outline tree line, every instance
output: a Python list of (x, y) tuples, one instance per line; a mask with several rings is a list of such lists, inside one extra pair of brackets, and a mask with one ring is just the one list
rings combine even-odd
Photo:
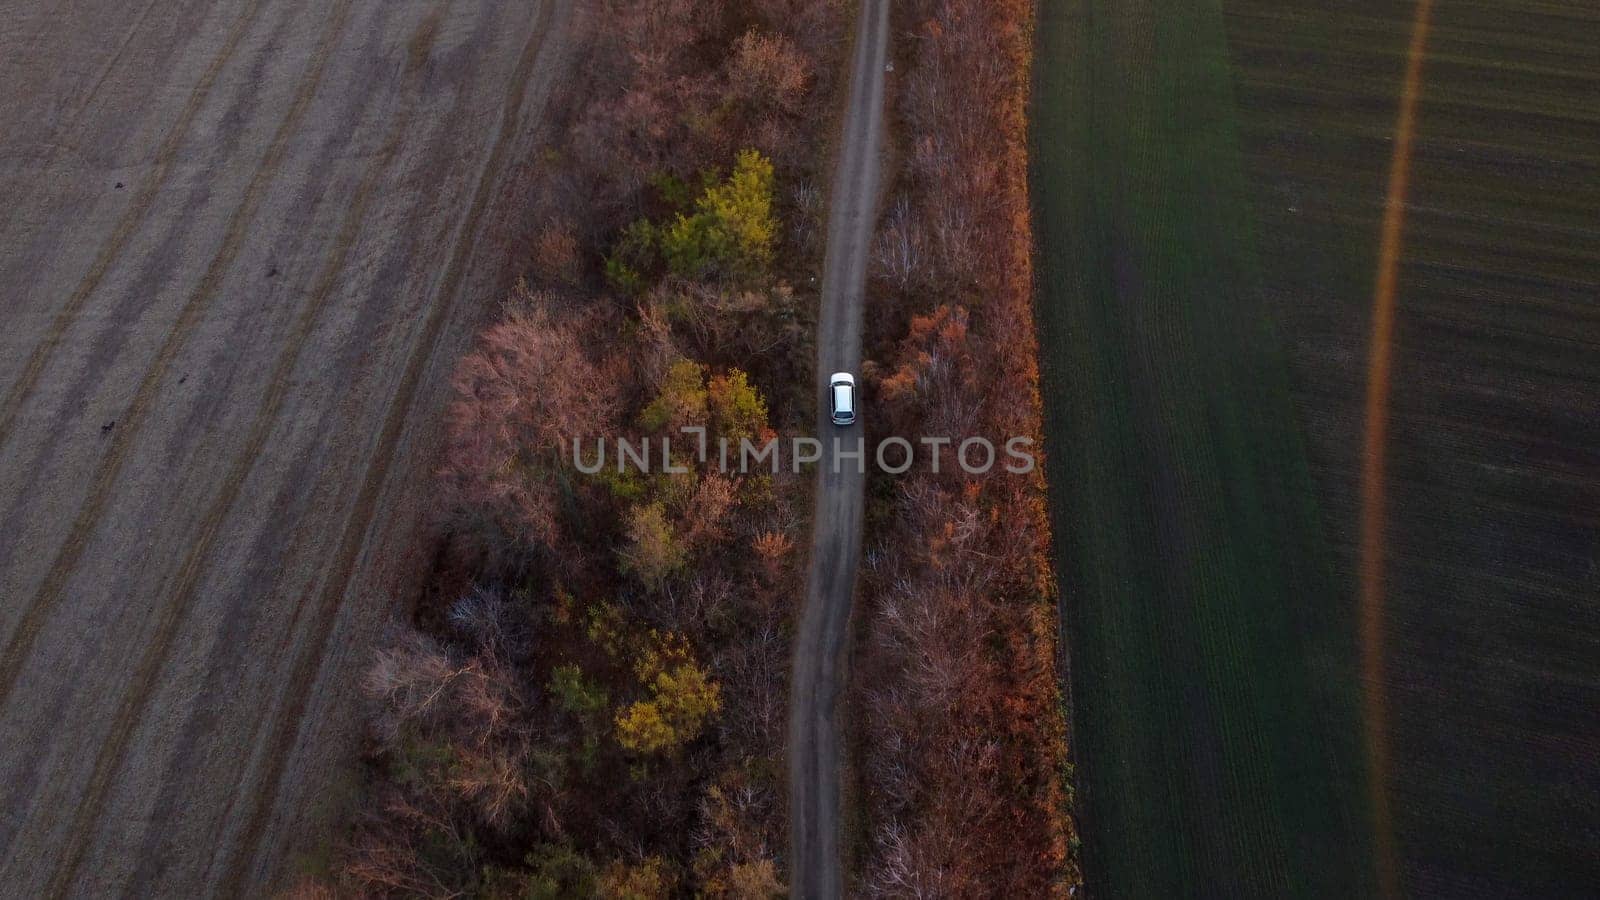
[(366, 674), (369, 736), (362, 806), (325, 870), (300, 886), (306, 894), (515, 897), (774, 897), (784, 893), (786, 832), (781, 764), (790, 625), (804, 589), (796, 547), (808, 524), (808, 481), (791, 473), (724, 474), (675, 440), (667, 470), (576, 473), (562, 449), (606, 435), (638, 443), (697, 427), (711, 440), (758, 441), (810, 429), (813, 296), (807, 276), (820, 265), (819, 147), (811, 123), (827, 115), (844, 26), (840, 9), (816, 0), (613, 0), (586, 15), (574, 77), (535, 166), (523, 276), (455, 372), (437, 481), (441, 549), (422, 605), (390, 635)]

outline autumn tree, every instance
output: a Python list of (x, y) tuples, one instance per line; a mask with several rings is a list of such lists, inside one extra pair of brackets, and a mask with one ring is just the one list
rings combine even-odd
[(677, 881), (666, 861), (658, 855), (652, 855), (634, 863), (616, 861), (607, 866), (597, 882), (597, 895), (608, 900), (666, 900), (671, 896)]
[(712, 419), (719, 435), (727, 438), (734, 446), (742, 438), (754, 439), (768, 430), (768, 414), (766, 402), (756, 388), (751, 384), (745, 372), (735, 368), (724, 374), (713, 376), (708, 386), (707, 393)]
[(523, 859), (530, 871), (518, 876), (502, 877), (506, 895), (525, 900), (565, 900), (572, 897), (587, 897), (595, 895), (597, 872), (594, 864), (568, 844), (538, 844)]
[(574, 664), (556, 666), (552, 672), (549, 687), (561, 708), (570, 713), (582, 717), (590, 716), (605, 709), (608, 704), (607, 692), (603, 686), (585, 677), (580, 667)]
[(961, 306), (941, 305), (926, 315), (913, 315), (908, 333), (896, 350), (891, 369), (880, 376), (877, 385), (880, 399), (897, 430), (905, 434), (920, 429), (924, 434), (968, 434), (983, 405), (974, 377), (975, 369), (969, 337), (969, 313)]
[(779, 225), (773, 211), (774, 170), (771, 161), (755, 150), (739, 152), (732, 174), (724, 181), (707, 188), (690, 215), (681, 213), (658, 234), (661, 251), (671, 272), (686, 277), (702, 277), (713, 273), (749, 281), (764, 273), (771, 262)]
[(637, 506), (629, 513), (627, 525), (627, 542), (620, 552), (620, 566), (648, 587), (658, 588), (669, 577), (681, 571), (687, 561), (687, 551), (667, 517), (664, 505), (658, 501)]
[(580, 263), (578, 243), (569, 224), (564, 223), (553, 223), (540, 230), (535, 239), (532, 250), (532, 260), (535, 272), (541, 277), (563, 285), (570, 286), (577, 284), (580, 274)]
[(758, 114), (778, 112), (789, 113), (799, 112), (811, 74), (809, 62), (788, 39), (780, 35), (749, 30), (735, 42), (727, 67), (727, 74), (730, 94), (749, 111)]
[(625, 749), (638, 753), (653, 753), (675, 750), (697, 737), (707, 719), (721, 709), (721, 689), (695, 660), (685, 640), (676, 634), (660, 635), (652, 633), (650, 643), (642, 652), (635, 666), (635, 675), (648, 696), (632, 704), (618, 714), (616, 722), (618, 740)]
[(756, 536), (752, 545), (756, 557), (764, 574), (769, 582), (776, 582), (783, 572), (794, 545), (793, 540), (781, 531), (765, 531)]
[(641, 218), (633, 221), (622, 231), (617, 241), (604, 261), (604, 274), (611, 285), (628, 294), (637, 294), (646, 287), (646, 277), (656, 265), (657, 231), (648, 219)]
[(487, 517), (496, 529), (523, 545), (549, 545), (557, 536), (557, 496), (553, 474), (574, 441), (605, 433), (616, 406), (610, 379), (584, 353), (583, 321), (552, 315), (550, 298), (518, 284), (508, 301), (506, 316), (483, 334), (476, 349), (461, 360), (451, 384), (456, 395), (447, 412), (443, 480), (458, 508), (474, 517)]
[(684, 426), (704, 426), (707, 416), (708, 395), (704, 366), (691, 360), (679, 359), (670, 366), (657, 395), (640, 414), (640, 424), (645, 430), (674, 432)]
[(806, 114), (813, 79), (811, 63), (786, 36), (770, 32), (749, 30), (736, 42), (724, 68), (727, 98), (743, 146), (758, 146), (781, 164), (796, 160), (804, 151), (803, 133), (796, 126)]
[(745, 772), (735, 769), (724, 773), (706, 789), (700, 803), (701, 826), (694, 839), (698, 847), (694, 860), (694, 873), (704, 897), (720, 900), (774, 900), (787, 894), (773, 858), (774, 850), (783, 842), (783, 831), (769, 826), (772, 808), (778, 804), (775, 792), (760, 785)]
[(736, 509), (738, 493), (738, 481), (712, 471), (708, 471), (699, 478), (687, 503), (683, 518), (686, 542), (693, 546), (700, 546), (720, 541), (728, 534), (730, 517)]

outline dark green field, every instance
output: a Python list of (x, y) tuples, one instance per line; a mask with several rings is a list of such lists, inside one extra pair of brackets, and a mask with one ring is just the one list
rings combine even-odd
[[(1099, 895), (1368, 893), (1373, 889), (1354, 648), (1360, 459), (1376, 249), (1413, 3), (1247, 0), (1190, 5), (1042, 0), (1038, 32), (1033, 131), (1039, 322), (1054, 525), (1069, 639), (1082, 828), (1089, 884)], [(1578, 2), (1437, 2), (1424, 70), (1401, 276), (1388, 460), (1386, 644), (1392, 764), (1386, 778), (1405, 892), (1433, 896), (1574, 896), (1600, 885), (1600, 97), (1600, 7)]]
[(1250, 206), (1244, 189), (1223, 20), (1215, 8), (1104, 0), (1045, 0), (1038, 25), (1033, 144), (1039, 327), (1053, 521), (1069, 639), (1080, 811), (1090, 889), (1098, 896), (1176, 896), (1200, 889), (1226, 896), (1282, 896), (1371, 890), (1348, 599), (1335, 591), (1279, 340), (1267, 325)]
[[(1600, 7), (1590, 2), (1465, 2), (1437, 0), (1425, 58), (1400, 287), (1389, 450), (1387, 660), (1393, 765), (1387, 780), (1406, 893), (1435, 896), (1569, 896), (1594, 893), (1600, 880), (1600, 192)], [(1223, 0), (1246, 161), (1268, 298), (1291, 349), (1295, 399), (1306, 434), (1340, 596), (1354, 596), (1362, 419), (1373, 275), (1396, 104), (1414, 7), (1410, 2), (1321, 3), (1310, 0)]]

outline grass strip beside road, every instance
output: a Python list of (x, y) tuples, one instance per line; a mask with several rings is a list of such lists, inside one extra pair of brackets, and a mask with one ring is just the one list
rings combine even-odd
[(1162, 897), (1204, 889), (1225, 895), (1368, 894), (1372, 890), (1348, 599), (1333, 590), (1281, 349), (1261, 301), (1248, 198), (1243, 194), (1228, 57), (1220, 12), (1213, 4), (1043, 0), (1038, 27), (1032, 126), (1038, 318), (1053, 526), (1069, 638), (1086, 874), (1097, 895)]

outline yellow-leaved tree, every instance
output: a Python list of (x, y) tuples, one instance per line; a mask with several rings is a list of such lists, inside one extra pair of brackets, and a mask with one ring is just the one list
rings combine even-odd
[(705, 367), (689, 359), (679, 358), (673, 362), (669, 368), (659, 393), (640, 413), (640, 425), (648, 431), (666, 431), (676, 434), (677, 429), (688, 426), (704, 426), (706, 421), (708, 394), (705, 378)]
[(619, 551), (621, 568), (650, 588), (660, 588), (667, 579), (683, 569), (688, 559), (688, 551), (674, 530), (661, 500), (634, 507), (628, 514), (627, 529), (627, 542)]
[(712, 415), (719, 434), (736, 446), (741, 438), (757, 439), (768, 427), (768, 412), (766, 404), (759, 391), (751, 384), (745, 372), (734, 367), (725, 375), (712, 376), (707, 389), (707, 396)]
[(596, 886), (596, 895), (611, 900), (665, 900), (672, 895), (677, 885), (677, 879), (666, 860), (657, 855), (651, 855), (637, 862), (631, 863), (620, 861), (613, 862), (601, 873)]
[(676, 633), (660, 634), (653, 631), (635, 666), (635, 673), (648, 696), (627, 706), (616, 717), (617, 738), (623, 747), (631, 752), (650, 753), (675, 750), (697, 737), (708, 719), (719, 711), (721, 706), (720, 687), (695, 659), (685, 639)]
[(660, 249), (672, 273), (688, 277), (701, 277), (714, 271), (741, 279), (755, 279), (765, 272), (771, 262), (779, 225), (773, 213), (774, 167), (757, 149), (739, 151), (733, 171), (725, 181), (709, 186), (697, 200), (694, 214), (680, 214), (660, 230)]

